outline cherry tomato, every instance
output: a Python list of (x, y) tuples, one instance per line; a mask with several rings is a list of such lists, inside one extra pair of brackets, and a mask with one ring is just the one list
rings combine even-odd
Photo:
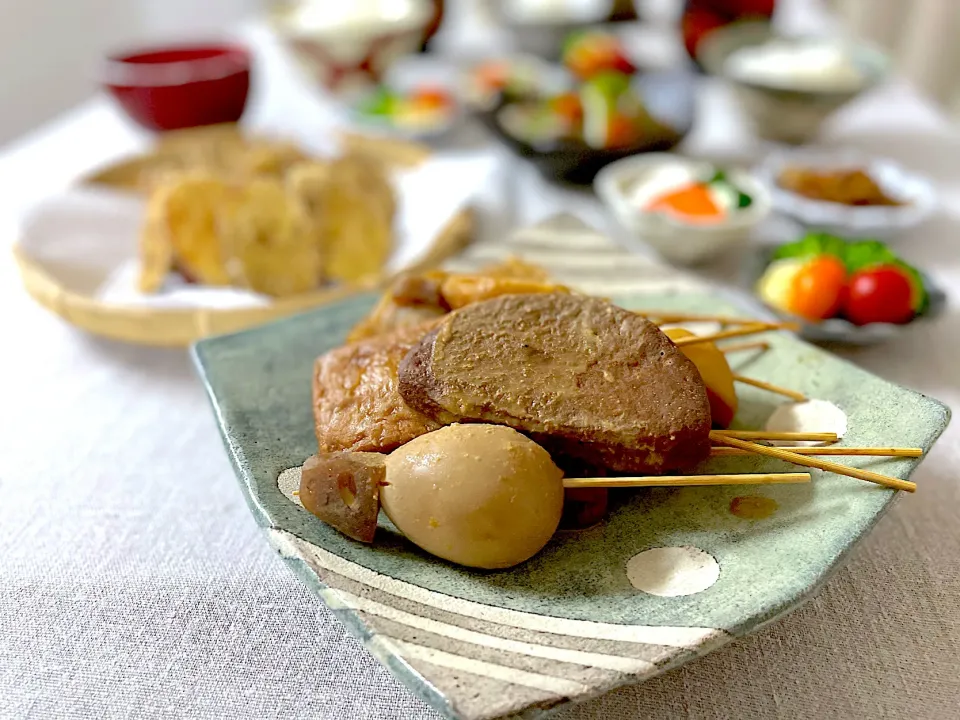
[(846, 268), (840, 260), (832, 256), (823, 255), (810, 260), (795, 275), (792, 284), (790, 302), (790, 311), (812, 321), (817, 321), (835, 316), (843, 305), (847, 283)]
[(609, 65), (610, 69), (618, 72), (622, 72), (626, 74), (631, 74), (635, 73), (637, 69), (630, 59), (628, 58), (622, 53), (618, 51), (611, 59)]
[(859, 271), (851, 278), (848, 297), (845, 304), (845, 316), (857, 326), (875, 322), (898, 323), (908, 322), (914, 316), (913, 301), (913, 288), (909, 278), (900, 268), (890, 265), (885, 265)]

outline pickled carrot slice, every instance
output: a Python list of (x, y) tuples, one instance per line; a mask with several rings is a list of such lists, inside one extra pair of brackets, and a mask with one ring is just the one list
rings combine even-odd
[(716, 218), (722, 218), (726, 213), (715, 201), (708, 187), (701, 184), (694, 184), (666, 193), (653, 200), (648, 207), (649, 210), (660, 211), (666, 211), (699, 219)]

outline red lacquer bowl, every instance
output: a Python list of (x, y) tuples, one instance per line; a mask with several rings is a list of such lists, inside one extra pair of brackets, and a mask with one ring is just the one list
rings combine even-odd
[(230, 45), (191, 45), (148, 49), (108, 57), (102, 73), (102, 83), (112, 94), (131, 118), (146, 129), (161, 131), (238, 121), (243, 114), (249, 90), (251, 61), (250, 53), (242, 47)]

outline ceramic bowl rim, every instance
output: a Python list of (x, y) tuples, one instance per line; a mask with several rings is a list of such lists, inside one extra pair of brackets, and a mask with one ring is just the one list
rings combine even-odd
[[(182, 43), (147, 45), (132, 49), (111, 53), (104, 58), (99, 69), (100, 82), (107, 87), (116, 88), (136, 87), (141, 88), (154, 88), (186, 85), (191, 83), (221, 80), (236, 75), (251, 72), (253, 60), (252, 52), (241, 44), (228, 41)], [(184, 53), (205, 51), (213, 53), (208, 57), (150, 62), (137, 62), (137, 58), (166, 53)]]
[[(869, 90), (885, 80), (890, 74), (892, 61), (889, 55), (874, 44), (861, 40), (826, 36), (808, 32), (794, 35), (789, 35), (776, 31), (767, 23), (752, 21), (740, 21), (718, 28), (706, 36), (698, 48), (697, 59), (712, 74), (734, 84), (772, 98), (788, 97), (812, 101), (829, 99), (839, 102), (845, 102)], [(868, 70), (862, 83), (857, 88), (832, 89), (828, 88), (816, 89), (772, 85), (750, 81), (730, 72), (726, 67), (728, 58), (735, 52), (743, 48), (762, 44), (773, 39), (795, 44), (814, 41), (832, 41), (851, 50)], [(710, 49), (723, 40), (741, 35), (742, 42), (737, 44), (722, 56), (718, 67), (705, 61)], [(757, 32), (756, 42), (749, 39), (749, 32)]]
[(631, 207), (617, 186), (626, 174), (669, 164), (683, 164), (688, 166), (707, 165), (711, 162), (669, 153), (646, 153), (614, 161), (601, 170), (594, 181), (595, 191), (602, 201), (616, 213), (619, 222), (633, 229), (639, 229), (637, 223), (645, 223), (643, 230), (652, 232), (667, 233), (695, 233), (705, 236), (719, 236), (732, 230), (749, 230), (764, 220), (772, 211), (772, 202), (769, 191), (749, 170), (735, 169), (730, 172), (736, 182), (753, 201), (750, 207), (735, 213), (721, 223), (702, 225), (685, 223), (670, 215), (647, 211)]
[[(368, 43), (382, 37), (400, 36), (425, 29), (431, 18), (433, 11), (432, 4), (426, 0), (407, 0), (407, 12), (404, 16), (398, 17), (381, 15), (377, 17), (354, 23), (349, 37), (363, 43)], [(271, 13), (270, 24), (284, 35), (292, 39), (322, 43), (335, 42), (344, 42), (341, 35), (342, 27), (336, 25), (324, 27), (304, 28), (286, 17)]]
[[(788, 151), (782, 150), (769, 154), (754, 169), (756, 176), (767, 186), (775, 209), (811, 227), (829, 227), (859, 235), (872, 232), (878, 235), (888, 235), (891, 230), (905, 230), (919, 225), (934, 213), (938, 204), (937, 190), (927, 177), (910, 170), (895, 160), (844, 149), (804, 148)], [(776, 179), (779, 172), (789, 164), (812, 168), (862, 167), (886, 180), (887, 189), (901, 191), (896, 193), (902, 198), (912, 200), (911, 204), (898, 206), (847, 206), (837, 203), (803, 197), (780, 186)]]

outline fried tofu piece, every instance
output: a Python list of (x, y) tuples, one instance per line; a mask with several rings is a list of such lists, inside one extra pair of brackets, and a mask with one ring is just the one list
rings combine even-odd
[(395, 280), (371, 312), (353, 328), (348, 336), (348, 342), (353, 342), (439, 317), (454, 309), (501, 295), (556, 292), (570, 292), (566, 287), (552, 283), (545, 270), (514, 257), (509, 257), (505, 261), (482, 269), (474, 274), (461, 274), (436, 271), (403, 275)]

